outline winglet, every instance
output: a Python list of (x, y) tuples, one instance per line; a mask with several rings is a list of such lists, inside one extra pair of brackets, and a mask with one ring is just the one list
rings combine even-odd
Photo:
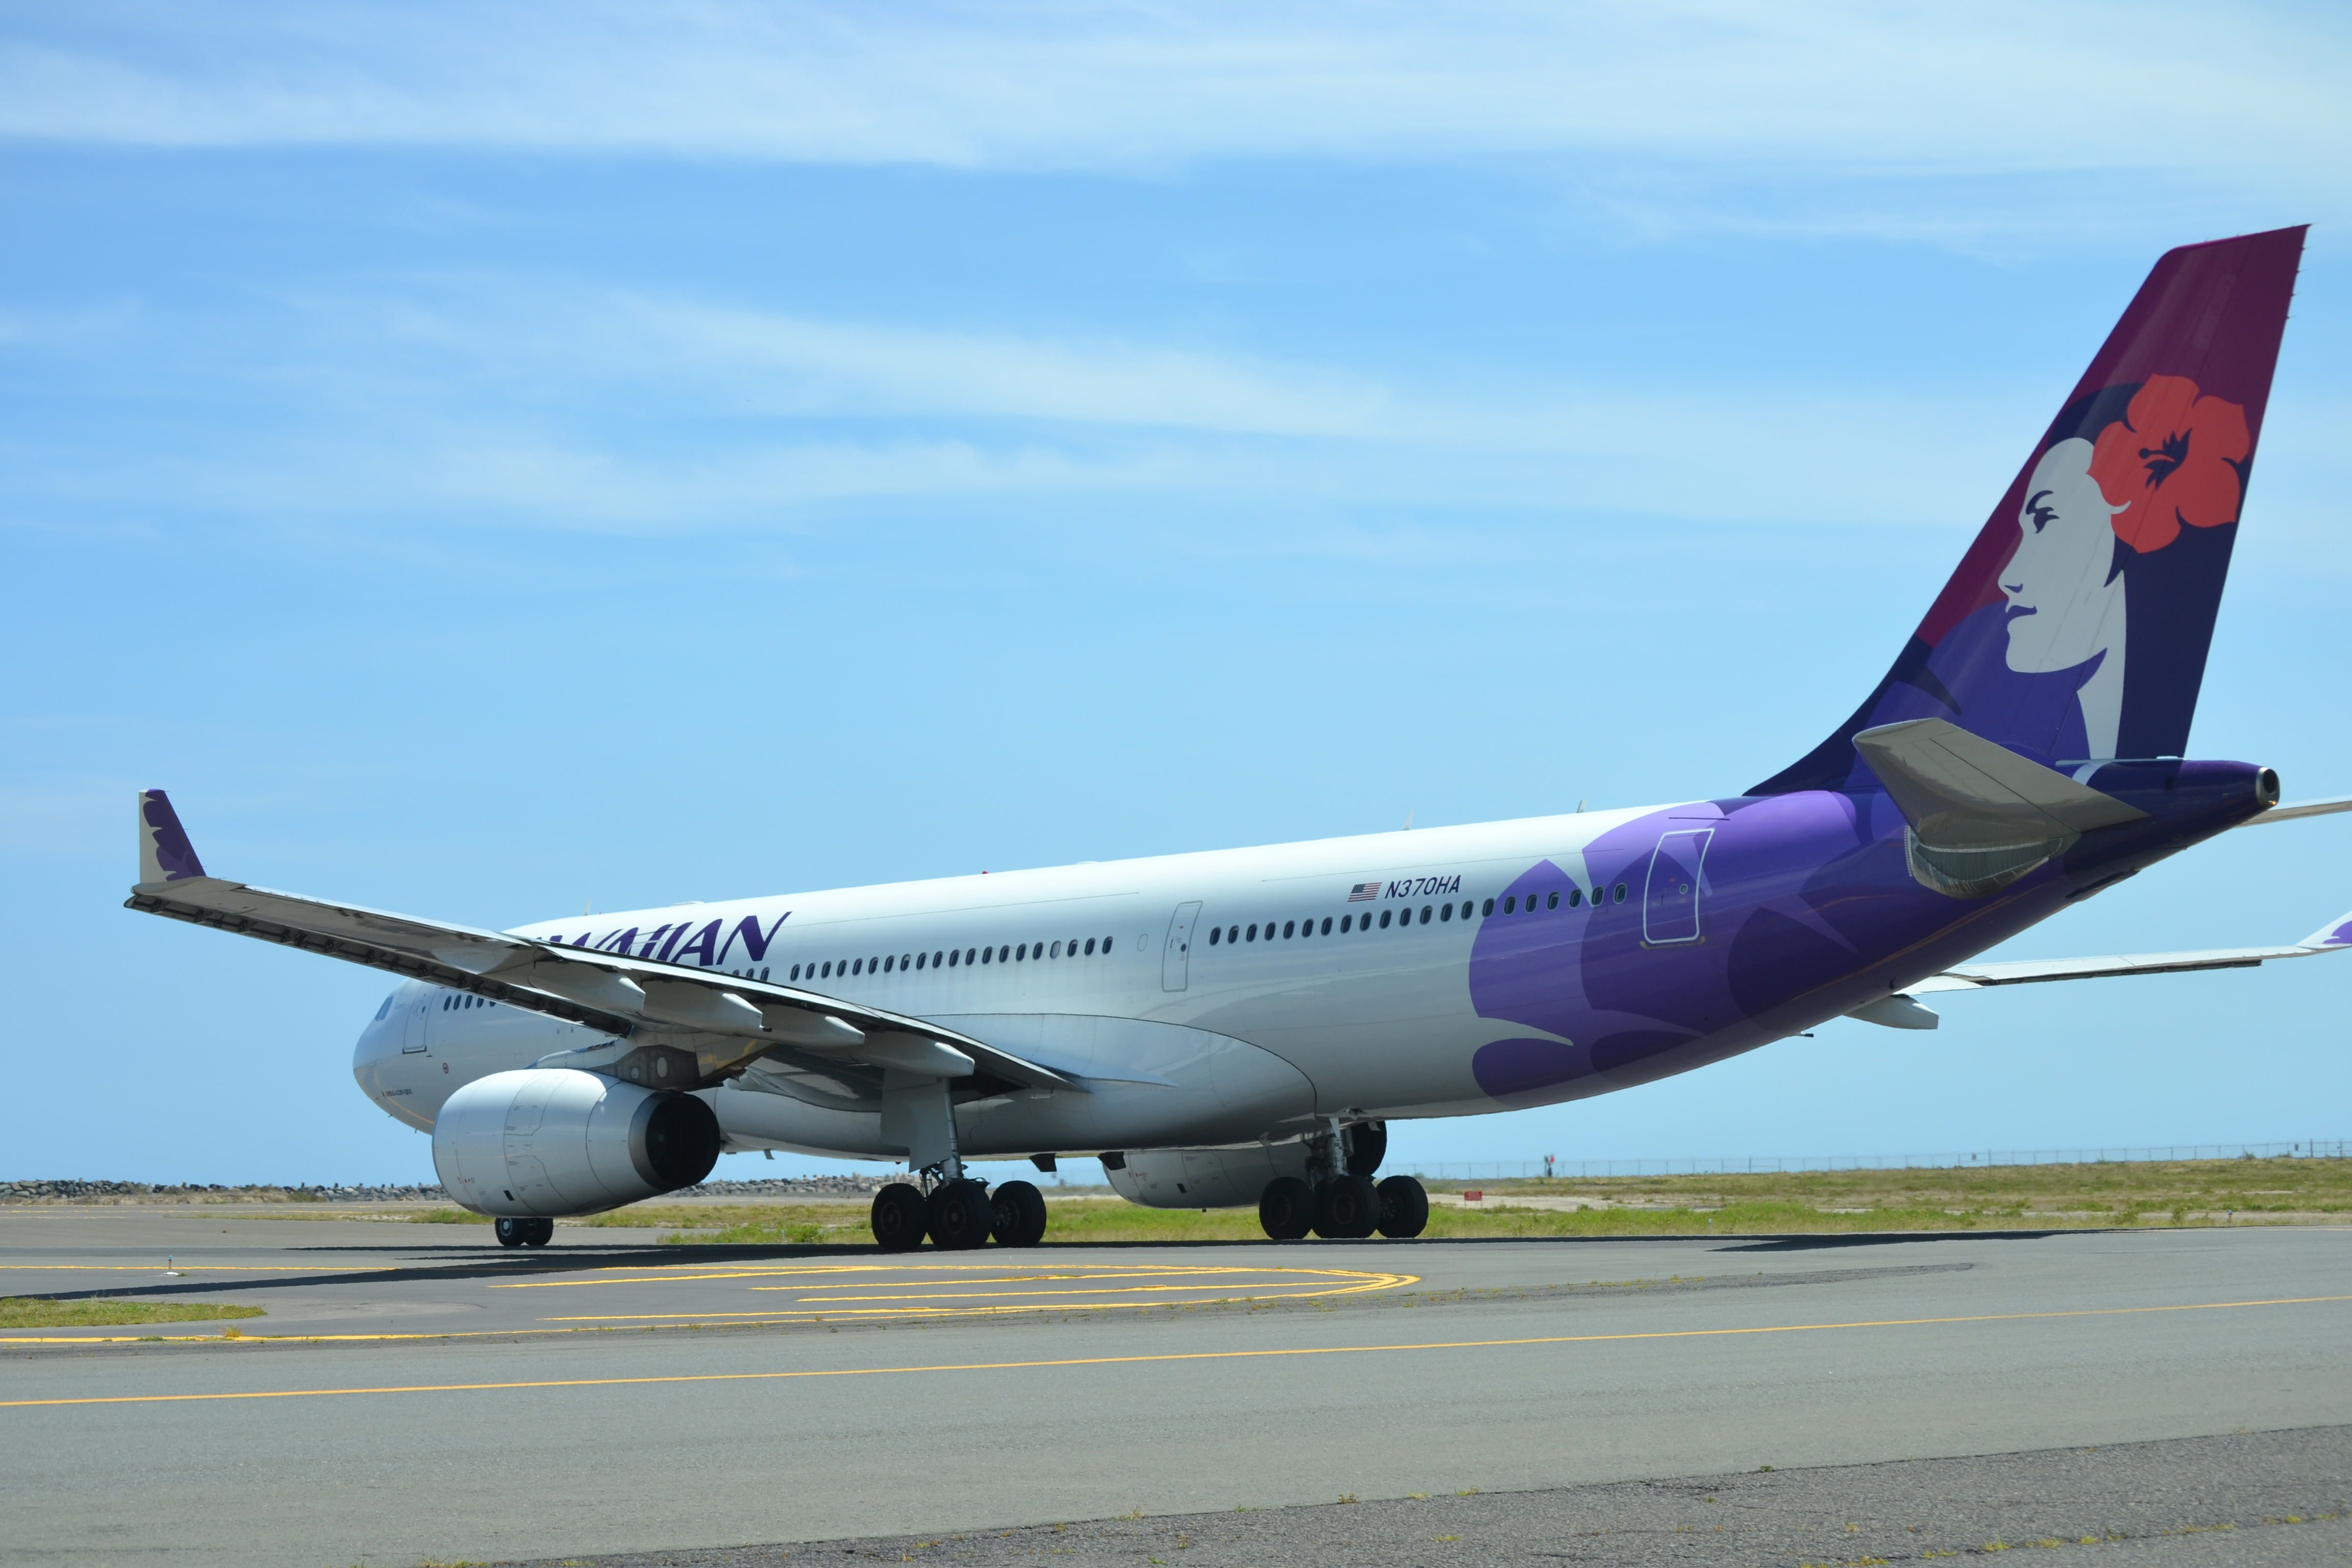
[(142, 791), (138, 804), (138, 824), (140, 852), (140, 881), (142, 885), (169, 882), (205, 877), (205, 872), (175, 812), (163, 790)]
[(2352, 912), (2347, 912), (2305, 938), (2297, 945), (2307, 949), (2321, 950), (2352, 946)]

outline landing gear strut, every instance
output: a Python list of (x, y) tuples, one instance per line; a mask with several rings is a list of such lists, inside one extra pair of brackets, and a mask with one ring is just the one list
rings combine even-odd
[(506, 1247), (538, 1247), (545, 1246), (551, 1240), (553, 1226), (551, 1217), (501, 1217), (495, 1220), (494, 1230), (499, 1245)]

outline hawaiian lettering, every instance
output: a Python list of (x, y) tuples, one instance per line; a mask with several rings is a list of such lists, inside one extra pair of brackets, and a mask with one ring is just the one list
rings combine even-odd
[(729, 935), (715, 962), (723, 964), (738, 939), (743, 941), (748, 961), (756, 963), (763, 960), (769, 946), (789, 916), (790, 910), (777, 917), (773, 927), (763, 933), (757, 916), (748, 916), (740, 921)]
[(706, 967), (717, 963), (716, 952), (719, 935), (723, 922), (714, 919), (696, 931), (692, 940), (677, 949), (674, 954), (665, 952), (664, 959), (683, 964), (693, 961)]

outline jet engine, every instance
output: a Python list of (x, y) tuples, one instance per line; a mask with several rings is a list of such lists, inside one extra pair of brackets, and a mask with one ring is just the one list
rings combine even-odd
[(651, 1089), (584, 1071), (563, 1068), (529, 1068), (497, 1072), (461, 1087), (444, 1103), (433, 1128), (433, 1157), (444, 1187), (457, 1203), (474, 1212), (500, 1216), (553, 1216), (599, 1212), (695, 1184), (715, 1166), (722, 1138), (716, 1115), (704, 1100), (678, 1090)]

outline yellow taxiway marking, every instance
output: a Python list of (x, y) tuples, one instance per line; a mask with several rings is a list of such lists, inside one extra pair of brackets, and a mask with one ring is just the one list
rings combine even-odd
[(1546, 1336), (1491, 1340), (1172, 1352), (1003, 1362), (423, 1384), (178, 1394), (148, 1394), (0, 1401), (0, 1408), (204, 1402), (730, 1383), (1006, 1371), (1032, 1371), (1076, 1367), (1355, 1355), (1795, 1333), (2129, 1316), (2352, 1301), (2352, 1295), (2326, 1296), (1835, 1322)]

